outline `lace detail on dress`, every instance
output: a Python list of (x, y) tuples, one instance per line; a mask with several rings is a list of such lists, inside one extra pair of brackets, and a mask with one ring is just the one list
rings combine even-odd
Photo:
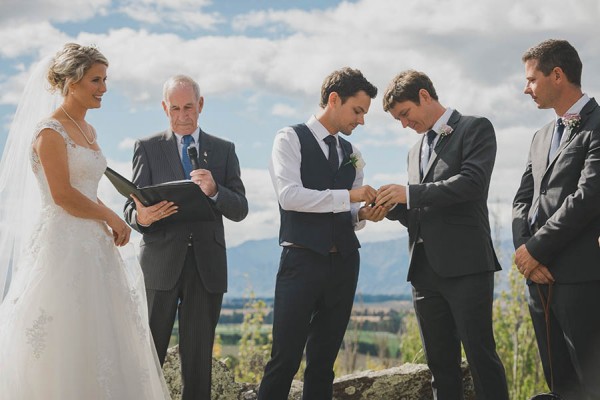
[(27, 343), (31, 345), (33, 349), (33, 354), (38, 360), (46, 347), (46, 343), (47, 329), (46, 325), (54, 319), (46, 313), (45, 309), (40, 309), (40, 315), (36, 321), (35, 319), (33, 326), (26, 331)]
[(116, 377), (115, 366), (114, 360), (107, 357), (103, 355), (100, 355), (98, 361), (98, 374), (97, 379), (98, 383), (104, 394), (103, 398), (108, 400), (111, 399), (115, 399), (111, 388), (113, 387), (115, 378)]

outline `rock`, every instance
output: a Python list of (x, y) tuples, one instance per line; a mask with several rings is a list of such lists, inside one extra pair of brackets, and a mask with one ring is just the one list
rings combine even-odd
[[(220, 361), (213, 359), (212, 370), (212, 400), (251, 400), (256, 399), (255, 385), (235, 382), (233, 373)], [(181, 400), (181, 374), (178, 347), (178, 345), (168, 349), (163, 369), (166, 382), (171, 394), (172, 400)]]
[[(432, 399), (431, 380), (431, 373), (425, 364), (405, 364), (400, 366), (380, 371), (365, 371), (340, 377), (334, 381), (333, 390), (333, 400), (428, 400)], [(212, 394), (212, 400), (256, 400), (259, 385), (235, 382), (234, 375), (221, 361), (213, 359)], [(172, 395), (172, 400), (181, 400), (181, 386), (180, 365), (177, 345), (169, 349), (163, 368), (165, 379)], [(465, 400), (475, 400), (474, 390), (468, 365), (463, 361), (462, 369)], [(293, 381), (288, 400), (301, 400), (302, 394), (302, 381)]]
[[(333, 390), (333, 400), (339, 400), (413, 400), (428, 400), (433, 398), (431, 386), (431, 374), (427, 366), (423, 364), (411, 364), (407, 363), (400, 366), (379, 371), (365, 371), (340, 377), (334, 381)], [(471, 376), (467, 364), (463, 362), (463, 384), (465, 396), (465, 400), (475, 400)]]

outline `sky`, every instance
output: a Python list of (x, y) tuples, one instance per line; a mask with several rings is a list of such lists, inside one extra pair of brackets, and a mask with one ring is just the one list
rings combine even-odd
[[(246, 220), (236, 223), (226, 221), (226, 234), (229, 247), (251, 240), (277, 237), (279, 223), (277, 202), (267, 170), (273, 138), (280, 128), (305, 121), (318, 110), (321, 81), (332, 71), (347, 66), (359, 69), (379, 90), (379, 96), (372, 101), (364, 126), (359, 126), (349, 138), (366, 159), (365, 182), (376, 188), (387, 183), (406, 183), (406, 154), (420, 137), (382, 111), (381, 95), (395, 75), (405, 69), (421, 70), (431, 77), (442, 105), (454, 108), (464, 114), (486, 116), (495, 127), (498, 150), (489, 196), (492, 223), (510, 232), (510, 206), (524, 168), (533, 132), (554, 117), (553, 110), (539, 110), (529, 96), (523, 94), (525, 80), (521, 54), (531, 46), (549, 38), (568, 40), (577, 48), (584, 65), (582, 87), (592, 97), (600, 93), (600, 53), (597, 40), (600, 35), (600, 2), (589, 0), (566, 2), (551, 0), (451, 0), (371, 0), (349, 1), (229, 0), (225, 1), (195, 0), (1, 0), (0, 5), (0, 152), (3, 150), (11, 121), (32, 65), (45, 56), (53, 54), (67, 41), (96, 46), (109, 58), (108, 87), (100, 109), (88, 112), (87, 119), (97, 128), (98, 140), (110, 166), (130, 178), (134, 140), (165, 130), (168, 122), (161, 108), (162, 84), (171, 75), (184, 73), (199, 81), (205, 101), (199, 124), (204, 131), (234, 141), (251, 210)], [(358, 236), (363, 242), (398, 238), (407, 232), (397, 222), (368, 223)], [(120, 213), (124, 200), (104, 179), (99, 187), (99, 197)]]

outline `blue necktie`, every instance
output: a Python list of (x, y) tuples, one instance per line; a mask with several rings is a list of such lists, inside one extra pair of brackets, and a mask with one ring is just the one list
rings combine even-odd
[(550, 149), (548, 157), (549, 163), (553, 158), (557, 151), (560, 146), (561, 141), (565, 126), (562, 121), (562, 118), (558, 118), (556, 124), (555, 130), (553, 135)]
[(426, 169), (433, 149), (432, 145), (437, 135), (437, 133), (433, 130), (429, 130), (427, 133), (427, 152), (422, 156), (421, 161), (421, 172), (423, 175)]
[(190, 145), (194, 143), (194, 138), (190, 135), (184, 135), (182, 138), (183, 147), (182, 145), (182, 163), (184, 171), (185, 177), (186, 179), (190, 179), (190, 174), (193, 169), (187, 150)]
[(328, 155), (328, 159), (332, 172), (336, 172), (339, 167), (339, 158), (336, 145), (337, 143), (336, 139), (333, 135), (329, 135), (323, 139), (327, 143), (329, 150)]

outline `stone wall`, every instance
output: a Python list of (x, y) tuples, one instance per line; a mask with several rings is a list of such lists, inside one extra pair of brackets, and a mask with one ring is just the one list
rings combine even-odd
[[(379, 371), (365, 371), (340, 377), (334, 381), (333, 400), (429, 400), (433, 398), (430, 384), (431, 375), (426, 365), (420, 364), (405, 364), (400, 366)], [(221, 362), (213, 359), (212, 400), (257, 400), (257, 385), (235, 382), (233, 373)], [(180, 367), (177, 347), (172, 347), (168, 352), (164, 367), (165, 378), (172, 394), (173, 400), (180, 400), (181, 394), (181, 386)], [(463, 384), (465, 392), (465, 400), (474, 400), (475, 398), (470, 372), (467, 364), (463, 362)], [(302, 382), (294, 381), (288, 400), (300, 400), (302, 396)]]

